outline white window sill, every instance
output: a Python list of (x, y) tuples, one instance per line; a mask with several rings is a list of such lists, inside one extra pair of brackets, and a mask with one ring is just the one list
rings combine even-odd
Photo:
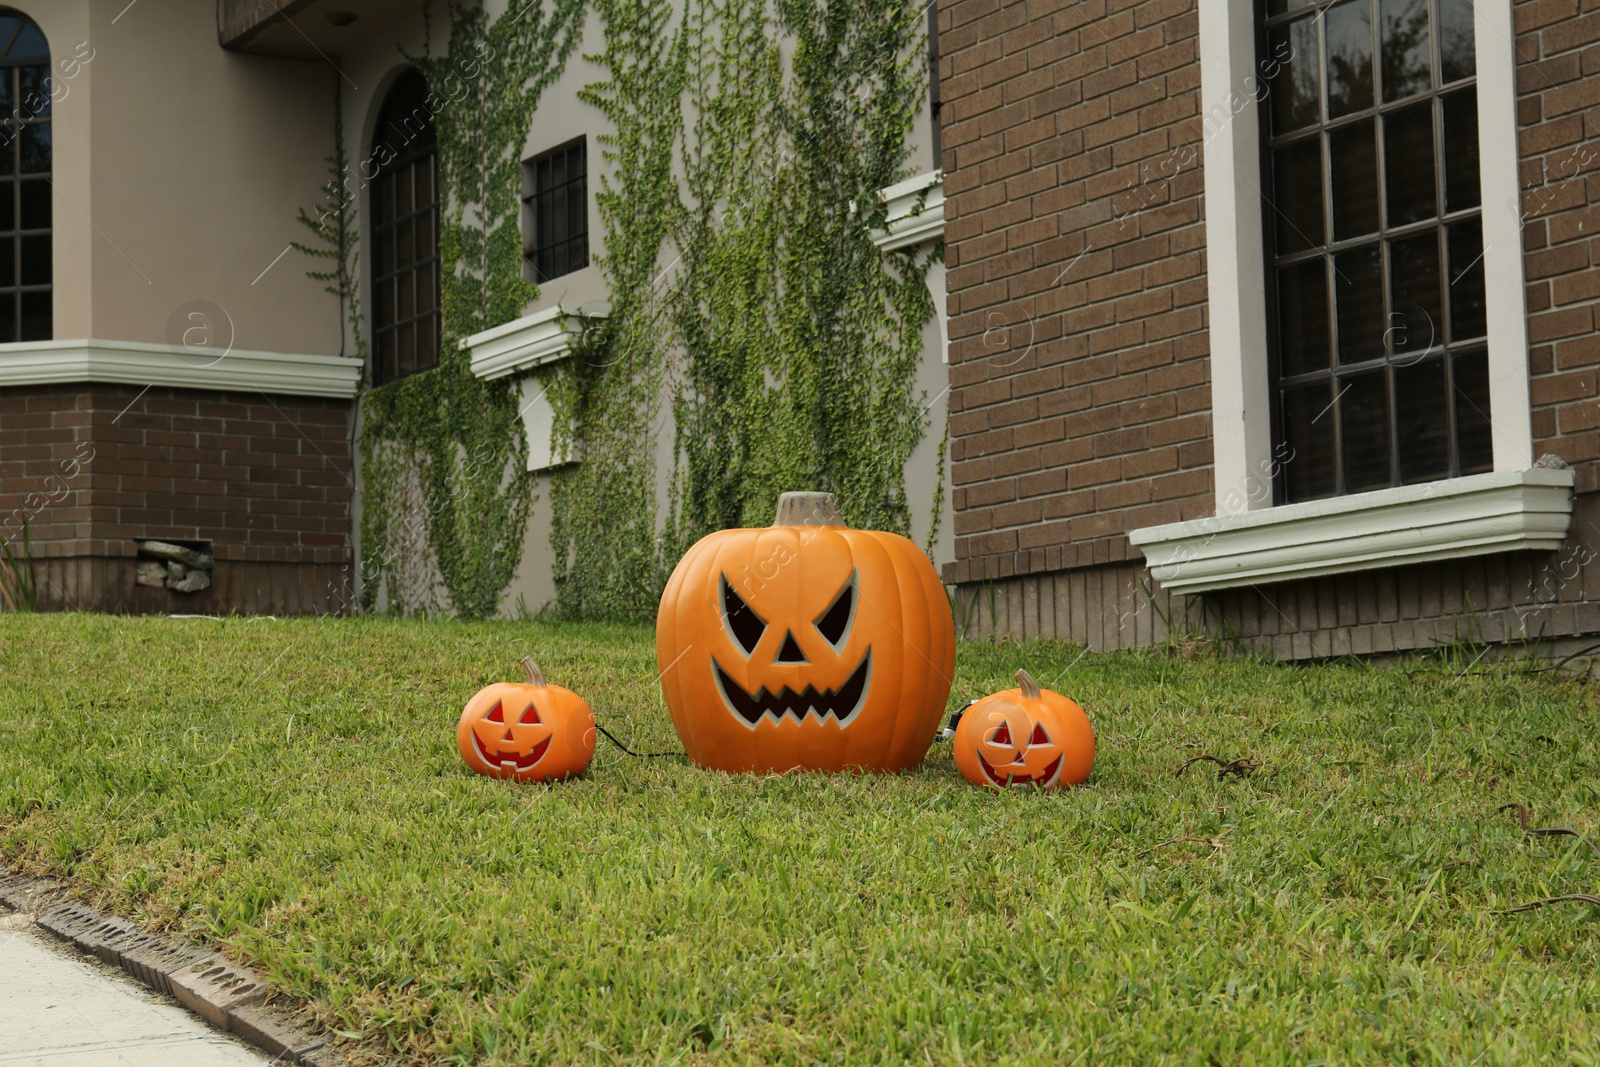
[(1573, 471), (1535, 468), (1497, 472), (1141, 529), (1129, 532), (1130, 541), (1142, 550), (1156, 580), (1169, 592), (1186, 594), (1500, 552), (1558, 549), (1568, 532), (1572, 507)]
[(887, 229), (873, 231), (872, 240), (882, 251), (892, 251), (942, 239), (944, 232), (944, 200), (942, 171), (935, 170), (882, 189), (880, 195), (887, 205)]
[(473, 374), (481, 379), (495, 379), (522, 372), (570, 355), (578, 340), (594, 320), (603, 320), (609, 313), (609, 305), (599, 304), (576, 307), (559, 304), (470, 336), (461, 341), (461, 347), (470, 351), (470, 367)]

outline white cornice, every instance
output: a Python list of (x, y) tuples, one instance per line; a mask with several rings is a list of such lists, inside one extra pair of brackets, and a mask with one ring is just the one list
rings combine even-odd
[(942, 239), (944, 232), (944, 196), (941, 170), (918, 175), (883, 189), (880, 193), (888, 208), (886, 229), (874, 231), (872, 237), (874, 243), (884, 251), (892, 251), (922, 243)]
[(1156, 580), (1168, 591), (1185, 594), (1445, 559), (1519, 550), (1556, 550), (1564, 540), (1571, 520), (1573, 471), (1536, 468), (1490, 473), (1135, 530), (1129, 533), (1130, 542), (1141, 548)]
[(521, 372), (569, 355), (589, 320), (604, 319), (609, 313), (609, 306), (604, 304), (573, 306), (559, 304), (462, 339), (461, 346), (471, 352), (471, 372), (479, 378), (494, 379)]
[(201, 348), (94, 339), (79, 339), (0, 344), (0, 387), (87, 382), (161, 386), (212, 391), (240, 391), (330, 397), (354, 397), (358, 391), (362, 367), (360, 360), (342, 357)]

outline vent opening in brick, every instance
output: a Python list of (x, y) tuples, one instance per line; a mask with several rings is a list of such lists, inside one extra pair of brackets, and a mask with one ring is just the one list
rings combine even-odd
[(214, 563), (211, 542), (186, 540), (150, 540), (136, 541), (136, 585), (166, 589), (182, 593), (196, 593), (211, 586)]

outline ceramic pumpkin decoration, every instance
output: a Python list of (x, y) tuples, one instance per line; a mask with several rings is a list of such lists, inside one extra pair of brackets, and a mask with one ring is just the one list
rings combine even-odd
[(481, 775), (524, 781), (554, 781), (582, 773), (587, 767), (595, 750), (595, 722), (587, 703), (572, 690), (549, 684), (531, 657), (520, 661), (528, 677), (527, 683), (496, 683), (482, 689), (468, 701), (459, 720), (457, 732), (458, 749), (469, 767)]
[(1095, 755), (1095, 737), (1087, 715), (1077, 703), (1057, 693), (1041, 689), (1024, 669), (1015, 674), (1020, 687), (984, 697), (964, 711), (953, 738), (955, 763), (965, 778), (976, 785), (998, 788), (1033, 786), (1046, 790), (1084, 783), (1090, 775)]
[(846, 527), (832, 494), (784, 493), (772, 528), (720, 530), (701, 539), (679, 561), (664, 590), (657, 619), (657, 655), (665, 701), (687, 756), (702, 767), (731, 771), (846, 770), (904, 771), (920, 764), (940, 723), (954, 665), (955, 631), (947, 595), (927, 556), (909, 540), (893, 533)]

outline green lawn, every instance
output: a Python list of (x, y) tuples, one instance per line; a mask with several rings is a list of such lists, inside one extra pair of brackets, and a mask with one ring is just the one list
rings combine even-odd
[[(919, 773), (901, 777), (726, 777), (671, 759), (629, 759), (603, 740), (587, 777), (554, 787), (513, 785), (470, 775), (455, 750), (453, 727), (465, 698), (533, 652), (552, 680), (586, 693), (602, 726), (648, 750), (673, 749), (648, 629), (372, 620), (184, 620), (0, 615), (0, 848), (14, 865), (71, 876), (87, 898), (145, 922), (229, 946), (375, 1053), (417, 1062), (1084, 1063), (1346, 1063), (1374, 1055), (1420, 1063), (1600, 1063), (1600, 908), (1572, 902), (1512, 916), (1502, 910), (1533, 898), (1600, 890), (1600, 857), (1572, 837), (1526, 837), (1500, 804), (1529, 803), (1536, 826), (1569, 825), (1600, 840), (1600, 717), (1590, 685), (1443, 657), (1386, 669), (1353, 662), (1303, 668), (1152, 653), (1099, 656), (1054, 643), (960, 646), (952, 707), (1006, 684), (1018, 665), (1084, 704), (1099, 731), (1100, 759), (1088, 787), (1064, 793), (993, 795), (966, 785), (940, 743)], [(1260, 761), (1254, 776), (1220, 779), (1208, 763), (1174, 772), (1197, 754)]]

